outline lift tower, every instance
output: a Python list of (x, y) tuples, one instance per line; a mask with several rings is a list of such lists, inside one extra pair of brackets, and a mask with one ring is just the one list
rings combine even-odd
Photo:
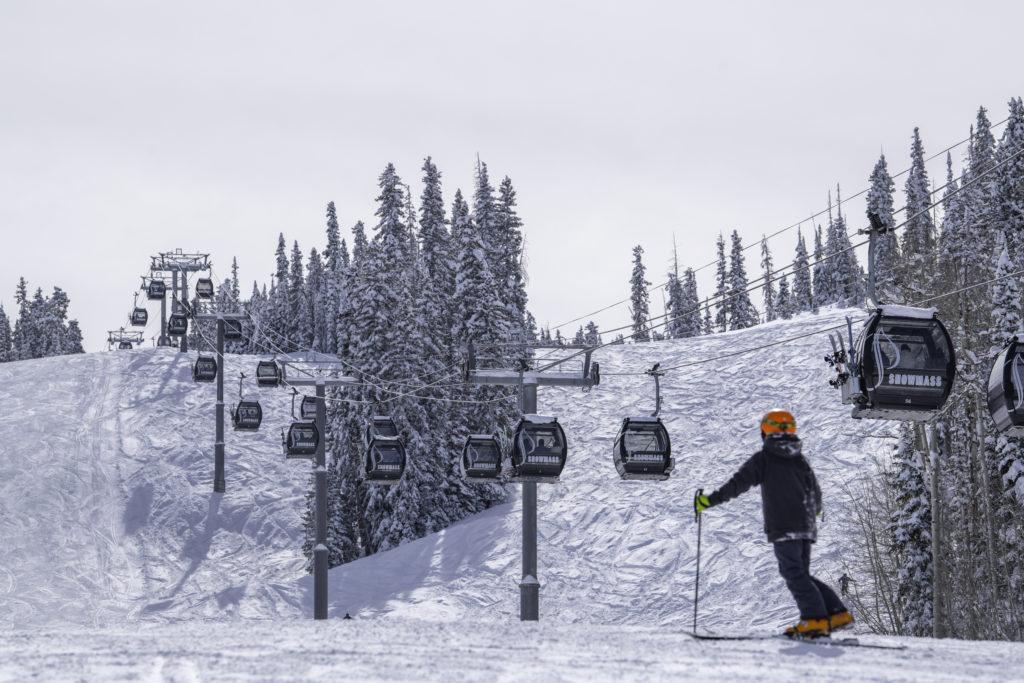
[[(189, 314), (188, 305), (188, 286), (187, 273), (209, 271), (211, 265), (209, 261), (209, 254), (193, 253), (185, 253), (179, 248), (172, 252), (162, 252), (155, 256), (151, 257), (151, 272), (156, 271), (170, 272), (172, 276), (172, 313)], [(180, 340), (180, 352), (187, 352), (187, 335), (181, 335)]]

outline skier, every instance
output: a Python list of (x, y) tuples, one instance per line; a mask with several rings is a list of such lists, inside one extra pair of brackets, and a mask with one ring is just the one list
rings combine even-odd
[(735, 498), (753, 486), (761, 485), (765, 532), (769, 542), (773, 543), (780, 572), (800, 611), (800, 620), (784, 632), (786, 636), (810, 638), (826, 636), (831, 632), (851, 626), (855, 620), (833, 590), (810, 574), (811, 545), (816, 539), (816, 517), (821, 511), (821, 492), (811, 466), (801, 452), (801, 441), (796, 435), (796, 421), (791, 413), (781, 410), (773, 410), (763, 415), (760, 426), (763, 446), (718, 490), (706, 496), (701, 488), (695, 493), (694, 506), (697, 514), (708, 508)]
[(838, 580), (840, 585), (841, 590), (841, 594), (843, 597), (847, 596), (849, 588), (849, 584), (852, 580), (845, 572)]

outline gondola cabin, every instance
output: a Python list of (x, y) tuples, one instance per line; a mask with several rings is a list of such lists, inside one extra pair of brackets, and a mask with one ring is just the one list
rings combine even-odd
[(118, 345), (118, 350), (132, 350), (134, 345), (129, 341), (121, 341)]
[(198, 297), (204, 299), (211, 299), (214, 294), (214, 286), (212, 280), (208, 278), (201, 278), (197, 280), (195, 287), (195, 292)]
[(365, 448), (361, 476), (364, 481), (371, 484), (393, 485), (398, 483), (404, 472), (406, 465), (406, 454), (404, 445), (400, 438), (387, 438), (380, 436), (372, 436)]
[(282, 442), (284, 453), (288, 459), (311, 459), (315, 457), (320, 437), (319, 433), (314, 422), (296, 422), (291, 424), (286, 434), (282, 434)]
[(308, 396), (303, 396), (303, 397), (300, 407), (300, 415), (303, 420), (315, 420), (317, 413), (317, 398), (314, 396)]
[(163, 280), (157, 279), (151, 279), (146, 288), (147, 299), (152, 300), (160, 300), (164, 299), (166, 292), (166, 286)]
[(500, 478), (502, 457), (500, 445), (495, 437), (485, 434), (475, 434), (468, 437), (464, 446), (460, 463), (460, 469), (464, 480), (468, 482), (491, 482)]
[(667, 480), (674, 466), (674, 460), (671, 456), (670, 438), (664, 425), (658, 417), (626, 417), (613, 444), (613, 458), (615, 467), (622, 480)]
[(187, 333), (188, 325), (187, 317), (184, 314), (176, 313), (169, 316), (167, 323), (167, 334), (171, 336), (182, 336)]
[(841, 386), (844, 403), (853, 404), (852, 417), (857, 418), (884, 419), (908, 421), (928, 421), (943, 407), (951, 391), (955, 373), (955, 355), (949, 334), (937, 315), (936, 309), (922, 309), (899, 306), (883, 306), (871, 313), (854, 346), (851, 361), (853, 371)]
[(242, 400), (237, 405), (232, 413), (234, 425), (234, 429), (240, 431), (255, 431), (259, 429), (262, 421), (262, 409), (259, 401), (248, 401)]
[(140, 307), (135, 307), (130, 316), (130, 323), (134, 326), (146, 326), (148, 322), (148, 312), (146, 308)]
[(1016, 337), (998, 355), (993, 364), (989, 377), (987, 395), (989, 410), (998, 431), (1013, 437), (1024, 436), (1024, 344)]
[(555, 417), (547, 417), (528, 413), (522, 417), (515, 430), (511, 455), (512, 481), (557, 482), (564, 467), (567, 456), (567, 442), (561, 426)]
[(193, 379), (197, 382), (211, 382), (217, 379), (218, 366), (215, 358), (211, 356), (199, 356), (196, 361), (193, 367)]
[(383, 439), (400, 439), (400, 434), (396, 425), (390, 416), (373, 416), (367, 427), (363, 442), (368, 445), (374, 438)]
[(241, 320), (235, 319), (224, 319), (224, 336), (225, 340), (239, 340), (243, 338), (242, 329), (242, 324)]
[(281, 374), (278, 365), (273, 361), (259, 361), (256, 370), (256, 381), (258, 386), (263, 387), (275, 387), (279, 385), (281, 380)]

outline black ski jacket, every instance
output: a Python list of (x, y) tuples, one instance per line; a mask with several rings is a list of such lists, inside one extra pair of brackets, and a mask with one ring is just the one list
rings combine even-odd
[(712, 506), (731, 500), (756, 485), (761, 486), (765, 532), (770, 542), (799, 539), (816, 540), (816, 516), (821, 510), (821, 492), (813, 471), (801, 451), (801, 441), (793, 434), (774, 434), (767, 437), (762, 448), (747, 460), (728, 482), (707, 497)]

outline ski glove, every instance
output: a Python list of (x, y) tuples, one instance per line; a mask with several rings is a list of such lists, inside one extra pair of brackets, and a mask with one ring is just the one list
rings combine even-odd
[(694, 501), (694, 505), (695, 513), (699, 515), (704, 510), (712, 506), (707, 496), (703, 494), (703, 489), (699, 489), (695, 494)]

